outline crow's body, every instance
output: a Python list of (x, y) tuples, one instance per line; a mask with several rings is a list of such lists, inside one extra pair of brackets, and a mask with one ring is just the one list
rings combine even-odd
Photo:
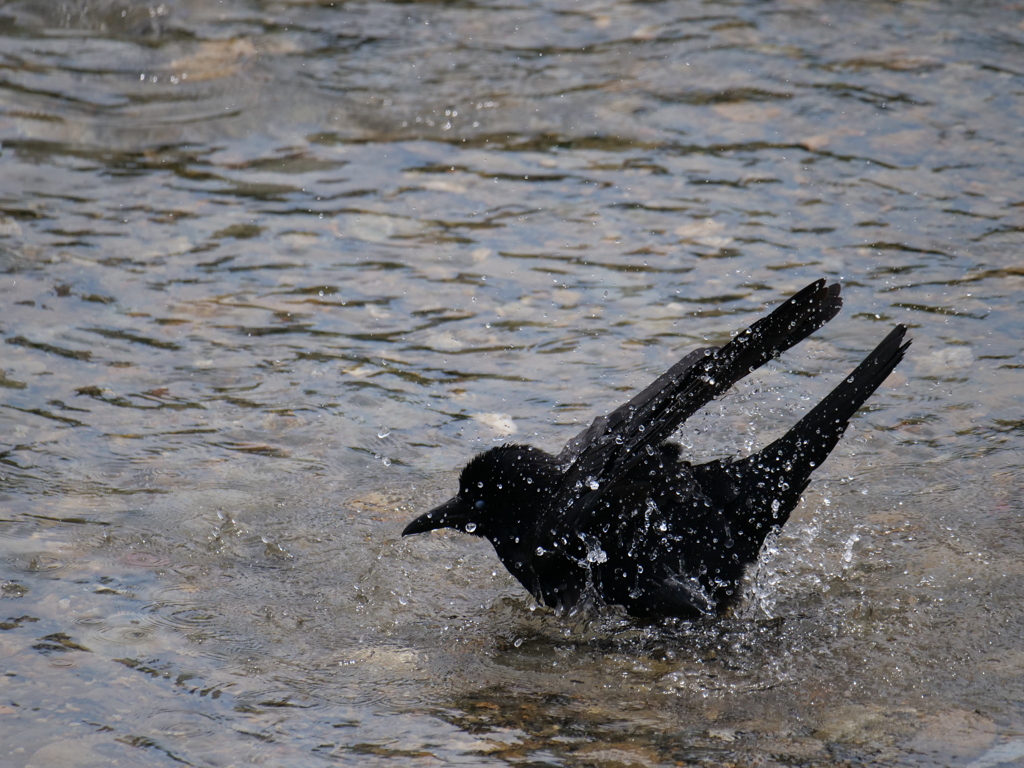
[(586, 599), (623, 606), (631, 615), (695, 617), (717, 614), (737, 599), (744, 569), (756, 560), (768, 532), (784, 524), (806, 486), (813, 469), (825, 460), (847, 427), (850, 418), (901, 360), (909, 342), (903, 343), (906, 327), (898, 325), (854, 372), (782, 437), (746, 459), (692, 465), (680, 457), (680, 447), (667, 441), (682, 422), (737, 381), (818, 329), (840, 310), (840, 288), (819, 279), (721, 348), (698, 349), (685, 357), (626, 404), (596, 420), (554, 456), (529, 446), (503, 445), (476, 456), (462, 469), (458, 496), (409, 523), (402, 535), (449, 527), (489, 539), (504, 565), (542, 604), (569, 611)]

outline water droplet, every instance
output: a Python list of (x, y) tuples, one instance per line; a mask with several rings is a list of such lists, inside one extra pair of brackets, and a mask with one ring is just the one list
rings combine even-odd
[(377, 434), (378, 438), (383, 439), (387, 437), (391, 434), (391, 430), (386, 427), (382, 427)]
[(859, 535), (855, 534), (852, 534), (845, 543), (844, 551), (842, 557), (843, 562), (847, 564), (851, 563), (853, 559), (853, 550), (854, 546), (860, 539)]
[(538, 546), (535, 551), (537, 556), (542, 556), (546, 554), (546, 550), (542, 547)]
[(468, 522), (465, 526), (465, 530), (467, 533), (471, 533), (475, 532), (477, 528), (477, 524), (472, 522)]

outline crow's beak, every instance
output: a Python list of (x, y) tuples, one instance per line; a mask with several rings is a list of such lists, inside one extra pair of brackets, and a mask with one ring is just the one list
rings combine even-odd
[(401, 535), (406, 536), (426, 532), (440, 528), (446, 527), (464, 530), (467, 523), (471, 522), (470, 517), (471, 509), (466, 506), (458, 496), (456, 496), (413, 520), (406, 526)]

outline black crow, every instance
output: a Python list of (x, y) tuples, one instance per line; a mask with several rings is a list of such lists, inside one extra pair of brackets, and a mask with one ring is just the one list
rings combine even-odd
[(817, 280), (722, 347), (700, 348), (688, 354), (639, 394), (571, 439), (557, 456), (527, 445), (506, 444), (477, 455), (461, 471), (458, 495), (409, 523), (402, 536), (447, 527), (489, 539), (502, 563), (538, 601), (563, 612), (591, 603), (623, 606), (629, 614), (641, 617), (696, 617), (717, 615), (737, 600), (745, 568), (756, 561), (767, 534), (786, 523), (816, 467), (825, 460), (847, 428), (849, 420), (904, 356), (906, 327), (898, 324), (864, 361), (785, 435), (748, 458), (693, 465), (680, 457), (681, 447), (667, 440), (685, 420), (740, 379), (799, 342), (835, 316), (841, 307), (840, 286)]

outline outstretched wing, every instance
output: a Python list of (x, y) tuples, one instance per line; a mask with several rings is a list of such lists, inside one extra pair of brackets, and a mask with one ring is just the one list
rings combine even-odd
[(715, 397), (727, 391), (734, 383), (805, 338), (835, 316), (842, 306), (839, 284), (829, 285), (822, 279), (812, 283), (722, 347), (702, 349), (690, 353), (630, 401), (606, 416), (598, 418), (589, 428), (569, 442), (558, 458), (567, 467), (560, 497), (550, 508), (558, 520), (537, 520), (540, 526), (574, 527), (581, 515), (596, 505), (602, 487), (614, 486), (657, 450), (659, 444), (671, 436), (681, 423)]
[(628, 402), (606, 416), (597, 417), (592, 424), (569, 441), (556, 458), (562, 466), (568, 466), (577, 460), (585, 449), (593, 445), (625, 423), (631, 414), (648, 407), (651, 401), (683, 380), (690, 369), (707, 356), (717, 352), (720, 348), (708, 347), (694, 350), (675, 363), (670, 369)]

